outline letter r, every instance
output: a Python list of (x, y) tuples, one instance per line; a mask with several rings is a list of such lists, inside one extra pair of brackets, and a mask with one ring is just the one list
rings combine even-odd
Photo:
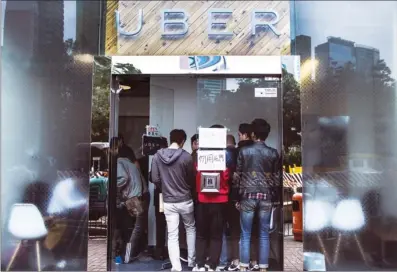
[[(256, 28), (259, 27), (266, 27), (266, 26), (271, 29), (276, 36), (280, 36), (281, 35), (274, 25), (278, 23), (280, 20), (278, 13), (274, 11), (260, 10), (254, 10), (252, 13), (251, 28), (252, 26), (252, 36), (256, 35)], [(275, 16), (273, 20), (266, 22), (257, 19), (257, 15), (268, 15), (266, 14), (271, 14)]]

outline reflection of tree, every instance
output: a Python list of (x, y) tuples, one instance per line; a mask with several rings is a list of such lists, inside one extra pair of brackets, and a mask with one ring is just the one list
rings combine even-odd
[[(214, 120), (228, 127), (235, 126), (243, 122), (250, 122), (255, 118), (262, 118), (266, 119), (271, 123), (277, 122), (279, 106), (276, 99), (268, 98), (255, 97), (255, 88), (279, 88), (280, 84), (276, 81), (269, 81), (262, 78), (240, 78), (236, 80), (239, 87), (234, 92), (222, 90), (217, 94), (212, 93), (215, 90), (205, 89), (203, 82), (199, 82), (198, 88), (199, 98), (198, 110), (202, 116), (202, 120)], [(283, 101), (284, 137), (283, 141), (287, 149), (292, 145), (300, 145), (300, 137), (298, 133), (301, 129), (300, 89), (299, 85), (293, 75), (284, 70), (282, 82), (283, 86)], [(201, 124), (205, 126), (211, 124)]]
[(111, 59), (108, 57), (97, 57), (94, 62), (93, 85), (92, 108), (91, 140), (95, 142), (103, 142), (108, 140), (109, 128), (110, 102), (109, 104), (110, 79), (111, 73)]
[(133, 64), (129, 63), (118, 63), (114, 65), (113, 69), (113, 73), (116, 74), (141, 74), (141, 71), (134, 66)]
[[(104, 142), (108, 141), (110, 108), (109, 97), (110, 87), (111, 65), (111, 57), (96, 57), (94, 63), (92, 108), (92, 116), (91, 137), (92, 141)], [(119, 63), (114, 66), (114, 72), (121, 74), (137, 74), (142, 72), (140, 70), (135, 68), (133, 64), (125, 63)]]
[(285, 150), (288, 151), (289, 147), (294, 145), (300, 146), (301, 137), (297, 134), (301, 131), (301, 106), (300, 91), (300, 87), (298, 83), (295, 79), (293, 75), (289, 73), (283, 68), (283, 76), (282, 80), (283, 84), (283, 142)]
[(391, 74), (391, 70), (387, 65), (384, 60), (379, 60), (375, 66), (373, 70), (373, 76), (377, 87), (394, 89), (396, 85), (396, 81), (392, 78)]

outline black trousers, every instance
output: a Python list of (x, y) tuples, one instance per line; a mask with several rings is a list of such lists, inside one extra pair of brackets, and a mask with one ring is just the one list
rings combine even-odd
[(196, 207), (196, 262), (199, 268), (205, 266), (207, 256), (209, 257), (208, 264), (210, 268), (215, 270), (219, 262), (222, 246), (222, 239), (225, 222), (225, 214), (227, 207), (227, 203), (198, 203)]
[(240, 227), (240, 213), (237, 209), (235, 205), (236, 204), (232, 202), (227, 204), (227, 208), (225, 213), (226, 229), (226, 233), (228, 241), (228, 250), (230, 250), (228, 255), (231, 259), (232, 260), (239, 259), (239, 244), (241, 228)]
[(143, 219), (142, 229), (143, 229), (142, 237), (140, 243), (140, 249), (139, 251), (141, 252), (146, 250), (148, 245), (148, 214), (150, 203), (150, 193), (148, 192), (142, 196), (143, 208), (144, 208)]
[(112, 244), (114, 256), (120, 256), (124, 257), (126, 252), (126, 245), (129, 239), (131, 234), (130, 230), (135, 223), (133, 216), (132, 218), (124, 206), (116, 209), (115, 214), (115, 227), (112, 239)]
[[(166, 221), (164, 213), (160, 213), (159, 211), (159, 207), (157, 204), (155, 207), (156, 227), (156, 246), (155, 259), (159, 259), (164, 260), (167, 256), (168, 251), (166, 247)], [(158, 198), (158, 194), (154, 196)]]

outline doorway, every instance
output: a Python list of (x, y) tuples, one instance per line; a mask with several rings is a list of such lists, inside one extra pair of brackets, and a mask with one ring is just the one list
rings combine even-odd
[[(214, 67), (203, 66), (201, 57), (112, 57), (112, 114), (111, 135), (114, 140), (122, 134), (125, 143), (133, 150), (146, 181), (148, 180), (152, 155), (144, 152), (145, 140), (149, 129), (156, 129), (156, 137), (165, 138), (169, 144), (169, 132), (175, 128), (182, 129), (186, 132), (188, 140), (198, 132), (199, 127), (207, 128), (215, 124), (220, 124), (227, 128), (227, 133), (238, 140), (238, 129), (240, 124), (249, 123), (256, 118), (266, 119), (272, 128), (266, 143), (282, 153), (281, 62), (273, 57), (266, 57), (253, 59), (248, 57), (220, 57), (212, 60)], [(108, 268), (115, 270), (132, 270), (136, 271), (157, 270), (167, 267), (166, 254), (156, 257), (156, 250), (159, 246), (159, 237), (165, 236), (165, 223), (161, 226), (159, 222), (158, 201), (154, 186), (148, 182), (150, 201), (147, 214), (147, 230), (140, 257), (128, 264), (114, 265), (113, 238), (115, 228), (111, 213), (116, 209), (116, 196), (115, 185), (117, 178), (117, 152), (111, 152), (110, 165), (108, 228)], [(275, 223), (270, 234), (270, 270), (283, 270), (283, 218), (281, 205), (274, 216)], [(186, 247), (182, 227), (180, 233), (181, 252)], [(183, 149), (191, 153), (191, 147), (188, 142)], [(233, 63), (237, 63), (238, 58), (241, 60), (238, 67), (233, 71)], [(277, 190), (282, 198), (282, 181)], [(119, 69), (124, 66), (129, 69)]]

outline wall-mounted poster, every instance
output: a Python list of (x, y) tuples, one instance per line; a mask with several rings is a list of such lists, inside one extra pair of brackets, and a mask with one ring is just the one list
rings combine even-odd
[(144, 135), (142, 138), (142, 155), (146, 156), (150, 155), (154, 155), (159, 149), (167, 147), (167, 138), (163, 137), (156, 137)]
[(226, 142), (227, 138), (227, 129), (225, 128), (199, 128), (199, 136), (200, 148), (226, 148), (227, 144)]
[(226, 154), (225, 150), (200, 150), (196, 153), (198, 153), (198, 170), (201, 171), (222, 171), (226, 169)]

